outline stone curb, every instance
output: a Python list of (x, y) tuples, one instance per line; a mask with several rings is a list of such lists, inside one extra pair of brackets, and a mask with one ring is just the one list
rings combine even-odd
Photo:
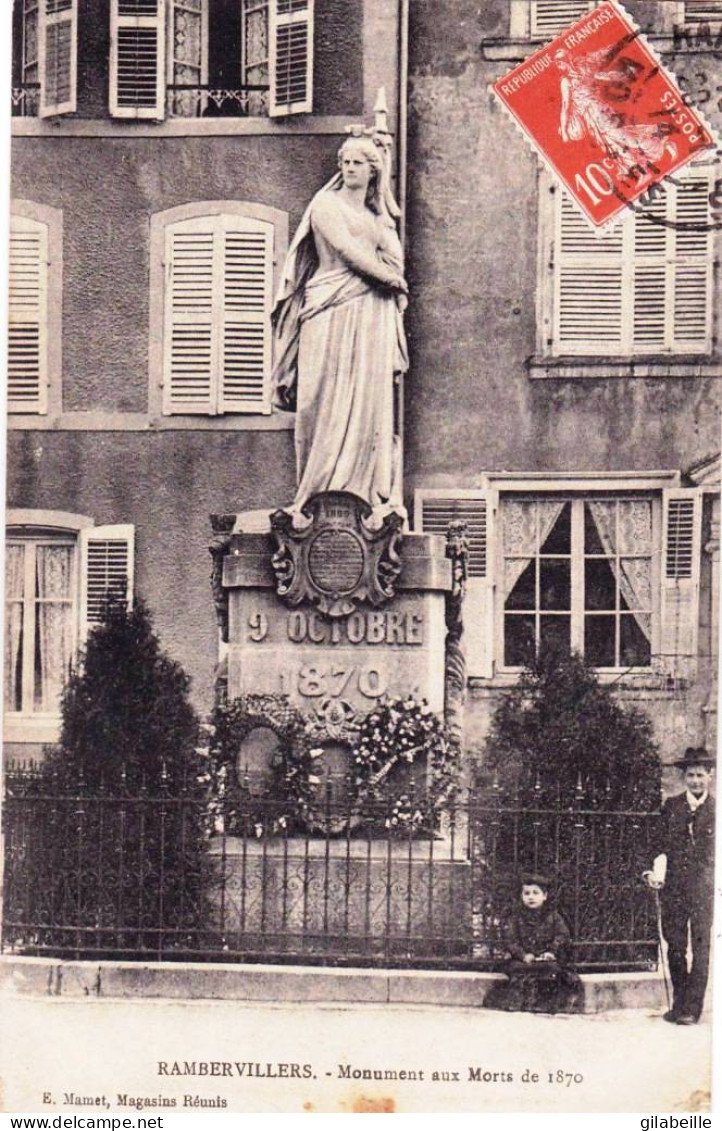
[[(0, 955), (0, 993), (4, 998), (31, 997), (78, 999), (109, 999), (234, 1000), (251, 1002), (355, 1004), (362, 1003), (478, 1007), (500, 975), (462, 971), (425, 971), (207, 963), (78, 962), (47, 958), (27, 958)], [(664, 992), (661, 974), (653, 973), (583, 974), (585, 1014), (627, 1008), (664, 1009)]]

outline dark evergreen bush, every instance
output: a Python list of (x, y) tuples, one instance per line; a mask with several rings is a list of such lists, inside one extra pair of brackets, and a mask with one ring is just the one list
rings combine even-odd
[(34, 927), (24, 938), (28, 949), (84, 953), (158, 954), (195, 949), (209, 925), (204, 796), (198, 781), (198, 720), (188, 698), (189, 678), (162, 650), (145, 606), (139, 601), (132, 610), (118, 604), (108, 607), (104, 622), (90, 633), (82, 663), (70, 676), (62, 698), (61, 743), (49, 753), (34, 780), (28, 780), (24, 807), (32, 822), (26, 842), (25, 871), (35, 880), (23, 894), (24, 915)]
[(660, 763), (649, 717), (638, 709), (623, 706), (615, 697), (613, 686), (601, 683), (596, 674), (579, 655), (542, 650), (537, 659), (522, 672), (518, 684), (505, 695), (493, 717), (486, 749), (486, 767), (498, 770), (506, 780), (539, 778), (542, 784), (557, 783), (563, 790), (574, 789), (578, 782), (604, 792), (606, 804), (624, 805), (634, 791), (637, 800), (654, 805), (659, 799)]

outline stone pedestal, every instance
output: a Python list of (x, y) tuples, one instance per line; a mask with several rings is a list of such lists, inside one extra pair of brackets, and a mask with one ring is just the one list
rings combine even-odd
[[(308, 532), (297, 534), (282, 511), (275, 516), (275, 533), (244, 530), (241, 515), (232, 534), (228, 515), (216, 521), (214, 588), (222, 626), (227, 630), (227, 695), (230, 702), (241, 696), (286, 695), (308, 720), (315, 745), (324, 751), (318, 763), (320, 798), (329, 807), (320, 829), (309, 824), (307, 837), (281, 836), (269, 820), (259, 819), (259, 838), (222, 836), (212, 843), (225, 880), (218, 898), (216, 924), (237, 949), (258, 953), (412, 956), (435, 955), (457, 945), (458, 929), (469, 912), (469, 869), (460, 834), (449, 843), (412, 836), (400, 840), (378, 831), (358, 837), (359, 816), (350, 818), (344, 797), (355, 725), (385, 697), (425, 698), (435, 714), (445, 710), (446, 600), (452, 589), (452, 571), (443, 537), (419, 534), (406, 534), (400, 547), (401, 518), (392, 518), (380, 528), (363, 528), (365, 504), (341, 493), (316, 497)], [(262, 795), (276, 757), (276, 735), (261, 719), (243, 738), (236, 768), (247, 799), (257, 787)], [(400, 763), (393, 768), (395, 789), (403, 792), (410, 767)], [(421, 757), (412, 769), (421, 788), (429, 767)], [(273, 803), (259, 801), (259, 812), (267, 813)]]
[(421, 841), (330, 840), (297, 837), (256, 841), (230, 837), (213, 842), (211, 852), (224, 872), (223, 898), (215, 894), (215, 926), (220, 929), (229, 944), (251, 952), (308, 955), (384, 956), (388, 958), (455, 956), (462, 957), (471, 953), (471, 863), (454, 857), (448, 843)]
[(331, 699), (344, 702), (363, 715), (382, 697), (413, 694), (427, 699), (435, 713), (444, 711), (445, 597), (451, 586), (450, 562), (446, 559), (443, 538), (413, 533), (403, 538), (402, 567), (396, 583), (396, 596), (378, 609), (360, 605), (347, 615), (330, 618), (307, 602), (290, 609), (276, 595), (276, 580), (271, 564), (273, 545), (271, 535), (234, 533), (223, 563), (223, 586), (228, 595), (228, 698), (246, 694), (285, 694), (306, 713)]

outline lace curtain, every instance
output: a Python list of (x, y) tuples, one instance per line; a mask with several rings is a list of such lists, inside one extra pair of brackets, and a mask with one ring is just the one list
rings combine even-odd
[(525, 569), (533, 559), (537, 551), (545, 542), (565, 505), (565, 501), (547, 500), (506, 500), (503, 507), (503, 531), (505, 564), (504, 587), (504, 600), (508, 598)]
[(20, 711), (22, 706), (22, 687), (23, 607), (25, 557), (25, 547), (21, 545), (8, 545), (6, 549), (5, 568), (6, 605), (5, 622), (4, 665), (4, 707), (6, 711)]
[[(652, 514), (651, 503), (646, 500), (621, 500), (617, 501), (591, 501), (587, 504), (609, 563), (622, 594), (645, 638), (650, 642), (651, 630), (652, 581), (651, 575), (652, 533)], [(649, 555), (640, 557), (632, 555)]]
[(40, 546), (36, 546), (37, 623), (36, 642), (38, 652), (35, 665), (36, 677), (34, 699), (34, 709), (39, 712), (51, 712), (57, 710), (64, 681), (69, 669), (72, 653), (73, 610), (71, 597), (73, 548), (69, 546)]

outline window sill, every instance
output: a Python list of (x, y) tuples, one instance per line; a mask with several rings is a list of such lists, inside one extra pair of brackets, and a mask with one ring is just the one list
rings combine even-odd
[(19, 716), (6, 714), (4, 718), (3, 733), (3, 741), (7, 743), (49, 744), (58, 742), (60, 737), (61, 725), (60, 715), (35, 716), (31, 715)]
[(295, 413), (275, 412), (268, 414), (207, 417), (199, 415), (180, 416), (156, 416), (139, 413), (105, 412), (101, 410), (93, 412), (69, 412), (56, 415), (36, 415), (14, 414), (7, 416), (9, 430), (143, 432), (178, 431), (209, 431), (232, 432), (255, 431), (282, 431), (293, 430), (295, 423)]
[(348, 117), (301, 115), (296, 117), (192, 118), (172, 118), (165, 121), (103, 118), (99, 119), (86, 119), (74, 117), (38, 118), (15, 118), (11, 120), (11, 135), (18, 137), (61, 137), (65, 136), (88, 137), (132, 137), (217, 136), (344, 135)]
[(613, 378), (683, 378), (722, 377), (722, 365), (719, 360), (712, 359), (707, 355), (692, 355), (688, 357), (651, 355), (647, 357), (637, 355), (629, 358), (619, 357), (581, 356), (549, 357), (532, 356), (526, 363), (529, 378), (533, 380), (592, 378), (600, 379)]
[[(675, 690), (668, 688), (666, 678), (651, 671), (637, 674), (633, 674), (622, 669), (618, 672), (606, 671), (598, 673), (600, 685), (607, 686), (613, 685), (622, 693), (628, 693), (632, 699), (641, 695), (645, 698), (666, 700), (674, 698)], [(479, 698), (485, 698), (487, 693), (490, 697), (502, 690), (507, 690), (517, 686), (521, 673), (506, 671), (495, 674), (492, 678), (484, 678), (470, 675), (467, 683), (472, 694), (477, 691)]]
[[(548, 45), (554, 39), (525, 37), (521, 38), (492, 37), (482, 40), (481, 47), (482, 58), (491, 61), (507, 61), (514, 62), (523, 61), (536, 51)], [(645, 35), (645, 40), (659, 53), (672, 52), (675, 48), (673, 36), (669, 35)], [(700, 47), (695, 48), (687, 47), (687, 51), (695, 50), (702, 53), (705, 49)]]

